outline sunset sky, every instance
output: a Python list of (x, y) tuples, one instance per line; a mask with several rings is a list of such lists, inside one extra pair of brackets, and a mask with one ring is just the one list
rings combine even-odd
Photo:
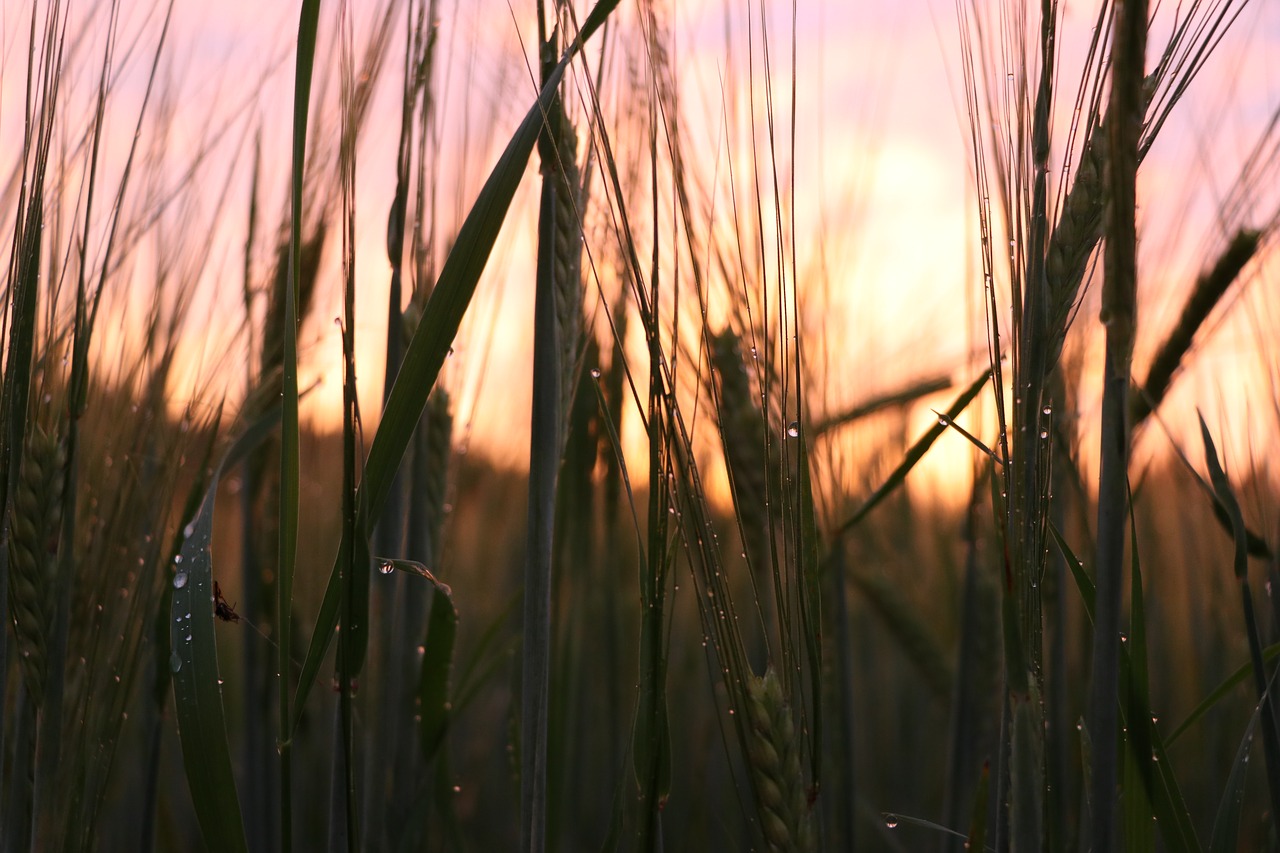
[[(941, 0), (890, 2), (802, 0), (796, 4), (795, 151), (788, 151), (791, 78), (791, 4), (766, 4), (783, 182), (793, 167), (797, 264), (825, 283), (825, 300), (813, 297), (831, 364), (822, 403), (834, 409), (924, 375), (950, 371), (960, 381), (983, 359), (981, 315), (973, 312), (977, 235), (955, 5)], [(217, 317), (187, 366), (207, 377), (242, 350), (229, 336), (241, 316), (239, 261), (253, 135), (260, 130), (263, 143), (265, 224), (276, 221), (284, 200), (296, 4), (241, 0), (208, 5), (178, 0), (157, 103), (174, 116), (164, 149), (171, 168), (182, 167), (205, 138), (225, 132), (202, 168), (211, 178), (175, 218), (215, 235), (195, 314)], [(1261, 225), (1275, 216), (1280, 180), (1272, 167), (1247, 214), (1223, 224), (1215, 211), (1280, 103), (1280, 14), (1274, 3), (1250, 3), (1177, 110), (1143, 169), (1141, 201), (1145, 295), (1138, 362), (1173, 321), (1197, 270), (1221, 247), (1225, 232), (1244, 224)], [(524, 57), (534, 37), (531, 2), (446, 2), (440, 4), (443, 115), (441, 200), (450, 217), (464, 211), (534, 93)], [(526, 452), (532, 293), (532, 220), (536, 161), (469, 315), (446, 372), (474, 447), (515, 465)], [(746, 96), (764, 105), (757, 5), (700, 0), (662, 4), (665, 25), (673, 28), (687, 144), (702, 175), (724, 177), (729, 152), (742, 170)], [(1235, 453), (1276, 427), (1266, 377), (1276, 375), (1275, 332), (1275, 265), (1261, 264), (1170, 403), (1171, 419), (1182, 424), (1194, 404), (1250, 415), (1226, 419)], [(357, 327), (363, 410), (371, 420), (380, 394), (387, 280), (385, 224), (393, 187), (402, 34), (397, 34), (358, 163), (360, 295)], [(340, 395), (336, 242), (326, 260), (330, 285), (304, 331), (305, 377), (323, 379), (307, 410), (316, 422), (334, 423)], [(116, 90), (107, 159), (118, 167), (129, 139), (161, 13), (146, 2), (127, 2), (122, 7), (122, 42), (140, 38)], [(27, 0), (4, 0), (0, 132), (6, 164), (20, 145)], [(1071, 94), (1095, 13), (1093, 3), (1066, 4), (1058, 85)], [(87, 103), (93, 72), (84, 72), (66, 96)], [(945, 396), (918, 407), (912, 422), (922, 429)], [(755, 87), (747, 78), (748, 14), (755, 47)], [(259, 233), (258, 264), (265, 276), (269, 234)], [(1097, 310), (1087, 301), (1078, 322), (1094, 328)], [(1152, 43), (1175, 10), (1163, 3)], [(1058, 127), (1065, 130), (1071, 103), (1061, 97)], [(324, 93), (331, 117), (336, 111), (335, 84)], [(80, 3), (72, 21), (83, 21), (95, 4)], [(949, 452), (964, 459), (969, 451), (956, 439)], [(216, 203), (225, 188), (227, 213), (218, 217)], [(129, 325), (108, 324), (127, 341)], [(339, 5), (324, 2), (330, 23)]]

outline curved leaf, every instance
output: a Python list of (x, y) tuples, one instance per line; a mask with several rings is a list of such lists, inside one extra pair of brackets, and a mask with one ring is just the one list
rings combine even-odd
[(223, 470), (239, 461), (271, 431), (280, 412), (274, 410), (246, 431), (229, 450), (211, 478), (198, 512), (184, 530), (185, 538), (175, 562), (170, 609), (170, 668), (184, 767), (201, 831), (209, 849), (231, 853), (247, 850), (242, 819), (235, 786), (226, 729), (216, 650), (211, 544), (216, 491)]
[[(406, 351), (371, 445), (359, 491), (356, 530), (358, 554), (368, 554), (369, 521), (379, 517), (388, 498), (397, 471), (485, 267), (544, 122), (544, 112), (554, 97), (564, 73), (585, 40), (618, 4), (618, 0), (601, 0), (593, 9), (578, 36), (548, 78), (490, 174), (463, 223)], [(339, 568), (335, 561), (295, 693), (291, 730), (295, 729), (334, 633), (340, 601)], [(367, 643), (367, 617), (357, 613), (349, 650), (353, 660), (362, 663)], [(349, 553), (352, 543), (342, 542), (338, 553)]]
[[(1171, 733), (1166, 739), (1166, 745), (1171, 747), (1184, 732), (1203, 717), (1222, 700), (1235, 691), (1238, 686), (1249, 678), (1253, 671), (1251, 662), (1240, 666), (1207, 695)], [(1263, 652), (1263, 660), (1270, 662), (1280, 655), (1280, 642), (1266, 648)]]
[(419, 687), (420, 711), (421, 715), (420, 728), (421, 744), (424, 758), (428, 763), (434, 758), (445, 736), (451, 715), (451, 708), (448, 694), (458, 619), (458, 615), (448, 586), (430, 578), (436, 584), (424, 649)]

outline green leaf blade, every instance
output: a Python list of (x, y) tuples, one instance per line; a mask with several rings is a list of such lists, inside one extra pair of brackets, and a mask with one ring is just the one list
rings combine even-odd
[(237, 797), (226, 728), (216, 650), (211, 550), (214, 498), (219, 477), (214, 477), (178, 556), (170, 607), (170, 667), (177, 720), (186, 774), (199, 824), (209, 849), (233, 853), (247, 850), (241, 813)]

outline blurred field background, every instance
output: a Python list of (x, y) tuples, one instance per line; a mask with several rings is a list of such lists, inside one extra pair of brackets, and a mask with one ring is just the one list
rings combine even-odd
[(1280, 14), (1268, 3), (1111, 4), (751, 2), (458, 3), (447, 0), (194, 4), (6, 0), (0, 20), (0, 210), (12, 243), (5, 292), (0, 468), (4, 507), (1, 849), (208, 850), (1259, 850), (1280, 847), (1280, 720), (1269, 691), (1280, 641), (1276, 439), (1280, 416), (1275, 230), (1280, 203)]

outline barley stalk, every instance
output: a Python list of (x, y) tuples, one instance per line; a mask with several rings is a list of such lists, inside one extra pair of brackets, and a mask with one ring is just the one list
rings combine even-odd
[(747, 685), (747, 708), (750, 726), (748, 737), (748, 759), (758, 798), (762, 831), (772, 851), (812, 851), (816, 848), (801, 765), (800, 751), (789, 704), (783, 695), (781, 682), (771, 667), (763, 677), (748, 676)]
[(65, 465), (65, 450), (55, 431), (47, 432), (35, 425), (23, 455), (11, 512), (9, 594), (9, 607), (25, 684), (34, 704), (38, 706), (43, 698), (48, 654), (48, 635), (53, 619), (56, 560), (62, 509), (63, 470)]

